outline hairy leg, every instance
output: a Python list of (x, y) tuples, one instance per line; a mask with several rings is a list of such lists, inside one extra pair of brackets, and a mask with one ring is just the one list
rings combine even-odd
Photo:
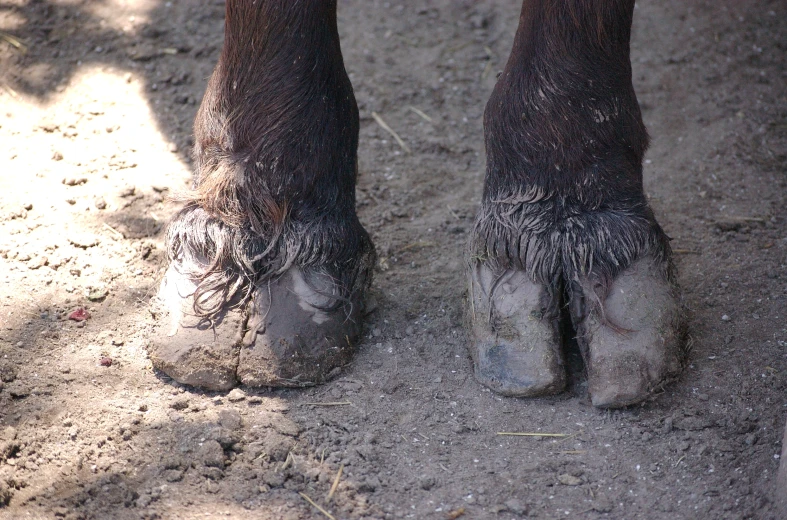
[(170, 265), (159, 293), (160, 328), (150, 350), (154, 365), (180, 382), (208, 388), (229, 388), (238, 382), (259, 386), (300, 386), (322, 382), (349, 361), (361, 331), (363, 297), (370, 283), (375, 250), (355, 214), (355, 184), (357, 172), (358, 110), (342, 59), (337, 28), (335, 1), (227, 0), (224, 47), (195, 120), (195, 187), (169, 228), (167, 238)]
[[(624, 406), (639, 401), (680, 370), (681, 312), (673, 271), (669, 241), (655, 219), (643, 193), (641, 164), (648, 140), (632, 84), (628, 49), (634, 0), (524, 0), (512, 54), (487, 104), (484, 123), (488, 162), (482, 203), (469, 247), (470, 314), (476, 375), (483, 384), (508, 395), (539, 395), (561, 391), (565, 383), (561, 350), (566, 340), (560, 316), (568, 317), (587, 364), (590, 396), (595, 406)], [(515, 287), (506, 289), (505, 279), (518, 279)], [(506, 363), (489, 363), (491, 358), (512, 360)]]

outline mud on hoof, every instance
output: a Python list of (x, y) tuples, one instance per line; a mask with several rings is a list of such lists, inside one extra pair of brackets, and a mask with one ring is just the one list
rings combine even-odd
[(350, 361), (361, 333), (362, 303), (357, 295), (352, 302), (341, 298), (334, 279), (318, 271), (291, 267), (282, 274), (255, 286), (248, 302), (231, 301), (212, 319), (198, 317), (194, 311), (195, 283), (178, 271), (177, 264), (172, 264), (167, 271), (154, 305), (157, 322), (149, 350), (154, 367), (181, 383), (210, 390), (226, 390), (240, 383), (251, 386), (276, 386), (301, 387), (324, 382)]
[(474, 362), (474, 369), (477, 380), (494, 391), (503, 395), (521, 397), (545, 395), (561, 392), (565, 388), (566, 378), (560, 342), (553, 320), (558, 318), (558, 312), (544, 287), (532, 281), (523, 271), (507, 270), (496, 274), (490, 267), (479, 262), (468, 270), (469, 295), (467, 313), (467, 320), (471, 338), (470, 352)]
[(196, 316), (193, 310), (193, 297), (197, 286), (192, 280), (181, 274), (173, 263), (166, 273), (157, 295), (151, 302), (151, 310), (156, 322), (148, 349), (153, 366), (178, 382), (210, 390), (226, 390), (237, 385), (236, 375), (240, 334), (244, 318), (240, 309), (230, 306), (223, 310), (214, 319), (210, 320)]

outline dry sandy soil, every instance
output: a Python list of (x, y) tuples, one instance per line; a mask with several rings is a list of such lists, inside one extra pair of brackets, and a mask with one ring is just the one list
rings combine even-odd
[[(463, 248), (480, 198), (484, 169), (482, 109), (509, 51), (518, 16), (518, 1), (418, 1), (340, 0), (340, 28), (345, 59), (361, 110), (359, 213), (376, 242), (380, 259), (373, 288), (376, 304), (355, 361), (328, 385), (304, 390), (239, 389), (216, 394), (185, 388), (153, 370), (145, 352), (152, 321), (147, 304), (163, 271), (162, 229), (177, 206), (168, 199), (190, 183), (191, 122), (222, 43), (223, 1), (95, 0), (1, 0), (0, 5), (0, 481), (0, 518), (132, 519), (207, 518), (327, 519), (306, 497), (336, 518), (777, 518), (772, 500), (787, 406), (787, 77), (785, 62), (787, 5), (780, 1), (642, 0), (636, 10), (633, 43), (634, 80), (653, 141), (645, 164), (646, 188), (660, 221), (673, 240), (685, 300), (691, 311), (691, 359), (682, 377), (649, 402), (626, 410), (604, 411), (590, 407), (581, 368), (573, 374), (571, 390), (556, 397), (524, 400), (498, 397), (474, 381), (462, 326)], [(372, 117), (376, 111), (413, 151), (407, 154)], [(90, 313), (85, 322), (67, 319), (79, 307)], [(541, 437), (502, 436), (497, 432), (536, 432)], [(341, 469), (334, 496), (327, 495)]]

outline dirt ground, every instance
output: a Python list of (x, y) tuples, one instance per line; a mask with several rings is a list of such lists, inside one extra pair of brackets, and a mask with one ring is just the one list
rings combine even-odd
[[(659, 220), (673, 240), (681, 282), (690, 314), (692, 357), (683, 377), (650, 402), (622, 411), (601, 411), (590, 406), (581, 371), (574, 374), (571, 391), (547, 399), (499, 398), (474, 380), (462, 328), (463, 250), (480, 198), (484, 169), (482, 110), (510, 49), (518, 17), (518, 0), (339, 1), (342, 48), (361, 112), (359, 213), (377, 246), (380, 258), (373, 289), (376, 305), (355, 361), (328, 385), (304, 390), (237, 389), (227, 393), (206, 393), (183, 387), (153, 371), (145, 350), (152, 321), (147, 305), (163, 272), (163, 228), (176, 207), (168, 198), (189, 185), (191, 122), (222, 43), (224, 1), (94, 0), (1, 0), (0, 5), (0, 490), (0, 518), (133, 519), (206, 518), (261, 519), (380, 518), (775, 518), (773, 486), (787, 410), (787, 23), (787, 4), (778, 0), (643, 0), (637, 5), (632, 46), (634, 81), (653, 142), (645, 164), (646, 188)], [(409, 154), (371, 117), (377, 112), (413, 152)], [(82, 307), (91, 317), (80, 322), (68, 317)], [(542, 436), (503, 436), (498, 432), (532, 432)]]

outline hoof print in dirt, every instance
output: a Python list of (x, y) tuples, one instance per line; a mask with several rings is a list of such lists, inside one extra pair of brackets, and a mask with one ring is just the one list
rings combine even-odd
[(241, 305), (230, 303), (212, 319), (196, 317), (193, 307), (196, 285), (171, 266), (159, 290), (156, 332), (150, 348), (150, 356), (154, 366), (178, 382), (211, 390), (226, 390), (240, 383), (249, 386), (301, 387), (322, 383), (337, 373), (339, 368), (350, 361), (361, 333), (361, 300), (357, 298), (347, 301), (341, 297), (332, 276), (291, 267), (281, 275), (256, 286), (248, 303)]

